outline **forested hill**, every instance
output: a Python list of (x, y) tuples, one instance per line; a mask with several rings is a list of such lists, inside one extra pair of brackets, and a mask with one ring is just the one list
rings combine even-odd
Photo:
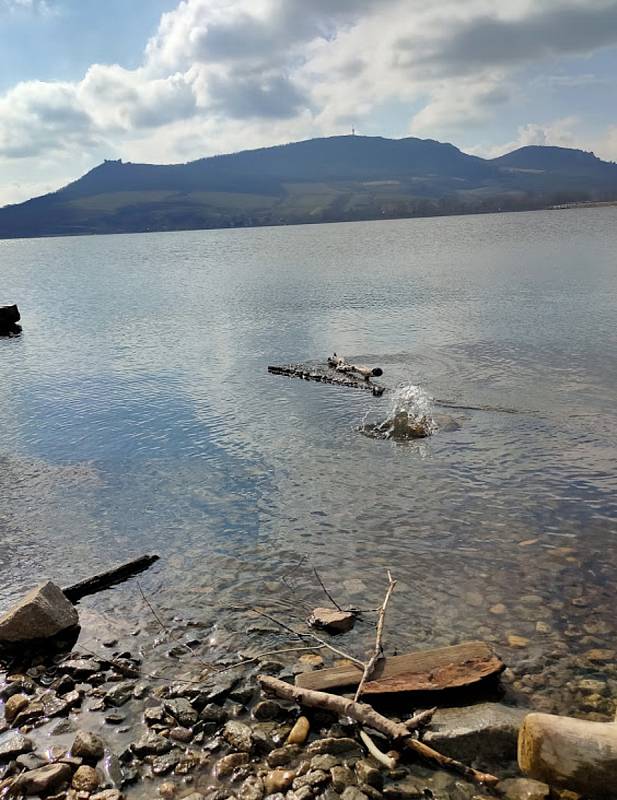
[(617, 166), (580, 150), (551, 147), (524, 147), (499, 158), (487, 160), (465, 154), (451, 144), (413, 138), (394, 140), (377, 137), (346, 136), (326, 138), (202, 159), (185, 164), (153, 165), (107, 161), (57, 192), (0, 209), (0, 238), (209, 228), (387, 218), (539, 208), (569, 202), (617, 199)]

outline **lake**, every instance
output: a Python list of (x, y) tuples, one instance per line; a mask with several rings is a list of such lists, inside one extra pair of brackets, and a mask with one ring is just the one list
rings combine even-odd
[[(617, 694), (615, 591), (617, 575), (617, 207), (511, 214), (291, 227), (1, 241), (2, 303), (19, 303), (24, 331), (20, 338), (0, 341), (0, 464), (0, 605), (4, 607), (46, 576), (64, 585), (141, 553), (159, 552), (159, 564), (139, 578), (143, 592), (177, 637), (199, 641), (205, 657), (286, 644), (288, 640), (251, 610), (256, 605), (289, 621), (326, 601), (313, 573), (314, 566), (338, 602), (368, 609), (380, 603), (389, 567), (398, 580), (385, 641), (389, 652), (479, 638), (490, 641), (515, 672), (509, 675), (511, 697), (544, 709), (610, 715), (611, 699), (589, 700), (577, 682), (583, 677), (600, 677)], [(384, 370), (382, 382), (452, 418), (461, 426), (406, 445), (369, 439), (357, 430), (366, 420), (385, 420), (394, 399), (267, 374), (268, 364), (323, 361), (333, 351)], [(136, 635), (151, 668), (172, 675), (178, 661), (133, 580), (81, 602), (91, 647), (107, 635)], [(371, 630), (358, 625), (348, 642), (360, 655)]]

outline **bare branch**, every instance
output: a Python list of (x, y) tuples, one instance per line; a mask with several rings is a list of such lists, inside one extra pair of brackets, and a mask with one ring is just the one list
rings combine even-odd
[(322, 589), (327, 597), (340, 612), (344, 611), (341, 607), (332, 596), (324, 584), (318, 571), (314, 566), (313, 569), (314, 573)]
[(357, 702), (361, 695), (365, 684), (370, 678), (378, 661), (382, 656), (382, 641), (386, 610), (391, 596), (396, 586), (396, 582), (392, 577), (391, 573), (388, 569), (387, 573), (389, 584), (387, 588), (383, 603), (379, 611), (377, 626), (374, 652), (368, 662), (364, 665), (363, 674), (354, 696), (354, 701)]

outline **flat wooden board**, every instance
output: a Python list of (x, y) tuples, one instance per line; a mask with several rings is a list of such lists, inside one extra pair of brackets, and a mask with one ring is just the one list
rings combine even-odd
[[(378, 663), (371, 680), (365, 684), (363, 694), (382, 694), (399, 692), (434, 691), (470, 686), (488, 677), (500, 674), (505, 666), (486, 642), (472, 641), (452, 646), (420, 651), (384, 659)], [(296, 676), (295, 683), (302, 688), (327, 691), (333, 689), (357, 686), (363, 673), (355, 664), (303, 673)]]

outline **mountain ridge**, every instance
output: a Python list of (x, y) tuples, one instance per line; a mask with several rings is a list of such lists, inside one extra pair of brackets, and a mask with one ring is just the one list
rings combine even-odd
[(465, 153), (453, 145), (431, 139), (371, 137), (353, 135), (318, 138), (203, 158), (180, 164), (144, 164), (108, 159), (57, 191), (0, 209), (0, 238), (232, 227), (406, 217), (540, 208), (571, 202), (617, 200), (617, 165), (578, 149), (529, 145), (489, 160)]

